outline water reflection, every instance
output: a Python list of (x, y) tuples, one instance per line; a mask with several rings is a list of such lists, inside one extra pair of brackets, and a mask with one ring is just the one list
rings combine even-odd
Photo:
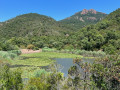
[[(62, 65), (63, 67), (64, 68), (60, 71), (63, 72), (65, 77), (68, 75), (68, 71), (70, 67), (76, 65), (73, 63), (73, 59), (71, 58), (57, 58), (53, 59), (56, 60), (56, 63)], [(94, 59), (82, 58), (83, 62), (93, 63), (94, 61)]]

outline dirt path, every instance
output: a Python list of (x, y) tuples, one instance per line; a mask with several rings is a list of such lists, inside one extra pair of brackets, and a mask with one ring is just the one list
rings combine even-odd
[(26, 49), (21, 49), (22, 54), (26, 54), (33, 53), (37, 53), (42, 52), (42, 49), (36, 50), (35, 51)]

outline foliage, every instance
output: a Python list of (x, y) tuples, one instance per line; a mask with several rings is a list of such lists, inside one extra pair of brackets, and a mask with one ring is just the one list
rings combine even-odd
[(31, 44), (27, 46), (27, 49), (34, 49), (35, 47), (35, 46)]
[(0, 89), (3, 90), (11, 90), (9, 89), (21, 90), (23, 87), (22, 81), (21, 74), (20, 70), (17, 70), (13, 72), (10, 71), (8, 66), (6, 64), (5, 66), (1, 66), (0, 69), (1, 70), (0, 73)]
[[(71, 50), (67, 49), (58, 50), (46, 47), (41, 49), (43, 50), (41, 51), (46, 52), (53, 52), (66, 53), (70, 53), (80, 55), (87, 57), (102, 57), (106, 55), (106, 53), (102, 51), (88, 51), (84, 50), (70, 49)], [(114, 51), (114, 50), (113, 49), (113, 51)]]
[(120, 72), (119, 67), (120, 69), (119, 62), (119, 57), (115, 55), (116, 56), (110, 56), (96, 60), (96, 61), (92, 66), (92, 71), (91, 69), (92, 77), (92, 78), (97, 88), (98, 87), (100, 89), (108, 90), (112, 89), (113, 90), (119, 90), (120, 86)]
[(29, 85), (24, 89), (27, 90), (49, 90), (49, 88), (50, 86), (44, 82), (41, 78), (31, 78), (29, 82)]
[(35, 77), (40, 77), (42, 75), (48, 73), (43, 69), (41, 69), (34, 72)]
[(89, 89), (87, 88), (91, 88), (90, 85), (90, 65), (91, 67), (90, 63), (85, 63), (81, 60), (83, 59), (79, 59), (77, 58), (73, 60), (73, 63), (75, 63), (75, 66), (70, 67), (69, 71), (68, 69), (68, 74), (69, 74), (72, 81), (73, 86), (71, 86), (75, 88), (75, 90), (82, 88), (84, 90)]
[[(30, 89), (39, 90), (55, 90), (61, 87), (58, 86), (60, 82), (62, 79), (62, 74), (59, 72), (57, 72), (57, 66), (53, 65), (52, 66), (51, 65), (49, 70), (50, 70), (49, 72), (51, 73), (44, 74), (46, 73), (42, 72), (40, 76), (30, 78), (30, 79), (27, 86), (26, 86), (25, 90), (32, 90)], [(53, 70), (54, 68), (54, 71), (50, 69), (52, 68)]]
[(46, 52), (53, 52), (57, 50), (51, 48), (45, 47), (41, 49), (43, 50), (41, 51)]
[[(43, 69), (37, 69), (29, 67), (28, 66), (30, 72), (33, 72), (34, 75), (30, 77), (29, 76), (28, 83), (24, 84), (24, 90), (80, 90), (78, 89), (85, 90), (90, 90), (88, 89), (97, 90), (108, 90), (112, 89), (119, 90), (120, 84), (120, 78), (119, 76), (120, 70), (119, 71), (120, 66), (120, 57), (118, 56), (112, 55), (114, 56), (108, 56), (101, 58), (97, 58), (93, 64), (83, 62), (83, 60), (78, 58), (75, 58), (73, 61), (74, 64), (75, 62), (75, 66), (72, 66), (68, 71), (68, 77), (63, 77), (63, 73), (59, 72), (64, 68), (62, 66), (55, 63), (56, 64), (52, 64), (48, 67), (47, 71)], [(2, 84), (5, 80), (9, 80), (9, 85), (8, 82), (7, 82), (3, 84), (8, 86), (4, 87), (6, 86), (3, 87), (3, 86), (0, 88), (17, 88), (17, 90), (22, 90), (23, 85), (21, 81), (21, 74), (18, 70), (10, 72), (8, 67), (2, 68), (0, 66), (1, 73), (0, 71), (0, 76), (1, 76), (7, 78), (3, 80), (1, 77), (0, 77), (0, 81), (3, 81)], [(46, 55), (47, 53), (48, 52), (43, 53)], [(36, 57), (36, 55), (30, 54)], [(17, 77), (15, 80), (14, 76)], [(51, 53), (50, 51), (49, 55)], [(52, 52), (51, 56), (53, 54)], [(30, 55), (25, 55), (28, 56)], [(23, 70), (25, 70), (24, 68)], [(5, 74), (4, 72), (5, 70)]]
[(7, 51), (14, 50), (18, 50), (20, 48), (18, 46), (11, 43), (5, 40), (2, 41), (1, 39), (0, 44), (0, 51)]

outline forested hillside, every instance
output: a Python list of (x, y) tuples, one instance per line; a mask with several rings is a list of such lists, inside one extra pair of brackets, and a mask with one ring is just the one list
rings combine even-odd
[(86, 50), (90, 50), (101, 49), (109, 53), (111, 53), (115, 52), (115, 51), (120, 49), (120, 9), (117, 9), (117, 10), (108, 15), (106, 18), (99, 22), (95, 25), (90, 25), (80, 30), (74, 35), (72, 36), (77, 38), (76, 40), (79, 45), (78, 46)]
[[(11, 44), (16, 45), (21, 48), (22, 47), (27, 47), (27, 45), (31, 44), (35, 46), (37, 48), (49, 47), (50, 48), (56, 48), (60, 50), (63, 49), (78, 49), (90, 51), (99, 50), (105, 51), (107, 53), (112, 54), (119, 50), (120, 48), (120, 9), (117, 9), (117, 10), (108, 15), (106, 18), (98, 22), (97, 24), (93, 25), (89, 25), (81, 29), (80, 29), (76, 32), (68, 31), (70, 30), (65, 28), (67, 27), (62, 28), (64, 27), (61, 28), (61, 24), (55, 23), (57, 22), (53, 19), (49, 17), (43, 16), (36, 14), (28, 14), (16, 17), (17, 18), (12, 19), (1, 24), (0, 32), (2, 37), (9, 37), (7, 38), (13, 37), (7, 41), (1, 40), (1, 44), (1, 48), (5, 47), (2, 44), (5, 43), (9, 46)], [(1, 49), (3, 50), (7, 50), (8, 49)]]
[(59, 27), (60, 26), (55, 20), (50, 17), (42, 15), (41, 15), (34, 13), (31, 13), (27, 14), (21, 15), (9, 20), (4, 22), (1, 24), (0, 25), (0, 33), (1, 37), (9, 38), (12, 37), (17, 37), (24, 36), (22, 37), (31, 36), (35, 36), (50, 35), (57, 36), (55, 35), (60, 35), (62, 31), (63, 32), (68, 30), (67, 29)]

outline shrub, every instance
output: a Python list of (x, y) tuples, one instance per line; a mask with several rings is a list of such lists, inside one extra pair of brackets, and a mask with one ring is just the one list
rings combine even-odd
[(39, 69), (41, 70), (36, 70), (34, 73), (35, 77), (39, 77), (43, 74), (44, 74), (48, 73), (43, 69)]
[(39, 48), (38, 47), (34, 47), (33, 51), (34, 50), (39, 50)]
[(10, 70), (8, 65), (6, 65), (1, 67), (0, 68), (0, 78), (1, 76), (0, 81), (0, 90), (22, 90), (23, 86), (22, 81), (21, 74), (20, 70), (10, 71), (12, 70)]
[(91, 69), (92, 78), (95, 86), (99, 88), (101, 90), (119, 90), (120, 86), (120, 76), (118, 75), (120, 75), (119, 71), (120, 73), (119, 67), (120, 69), (120, 64), (118, 56), (106, 56), (106, 57), (95, 60), (95, 61), (92, 66)]
[(13, 53), (19, 55), (21, 55), (21, 51), (19, 50), (11, 50), (13, 51), (9, 51), (7, 52)]
[(112, 45), (111, 44), (107, 46), (104, 48), (104, 51), (108, 54), (115, 54), (116, 52), (116, 48)]
[(43, 50), (41, 51), (46, 52), (52, 52), (56, 51), (56, 49), (45, 47), (41, 49)]
[(27, 49), (34, 49), (35, 47), (35, 46), (31, 44), (27, 46)]

